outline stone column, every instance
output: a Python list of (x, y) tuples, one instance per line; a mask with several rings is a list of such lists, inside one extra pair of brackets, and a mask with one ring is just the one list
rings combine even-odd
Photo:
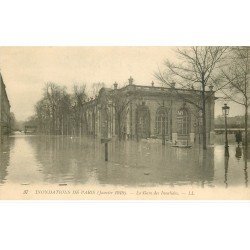
[(112, 137), (115, 136), (115, 109), (116, 108), (112, 107)]
[(132, 104), (132, 129), (131, 134), (132, 132), (132, 138), (136, 138), (136, 124), (137, 120), (136, 113), (137, 115), (136, 109), (136, 105), (134, 104)]
[(190, 142), (193, 143), (194, 143), (195, 135), (194, 131), (193, 133), (192, 131), (190, 134)]
[(157, 108), (155, 107), (155, 103), (151, 103), (153, 104), (149, 104), (150, 116), (150, 132), (151, 136), (155, 136), (155, 126), (156, 116), (156, 112)]
[(214, 94), (211, 98), (210, 103), (210, 119), (209, 117), (210, 125), (210, 139), (209, 143), (212, 144), (214, 144), (215, 133), (214, 132)]
[[(130, 114), (130, 108), (128, 108), (128, 111), (126, 115), (126, 139), (129, 139), (130, 137), (131, 132), (130, 129), (130, 122), (131, 124), (130, 117), (131, 119)], [(126, 110), (125, 111), (126, 113)]]
[(214, 131), (210, 131), (210, 142), (209, 143), (213, 145), (214, 144), (215, 132)]
[(174, 144), (177, 140), (178, 139), (177, 132), (177, 123), (176, 118), (177, 110), (177, 106), (176, 108), (177, 102), (176, 104), (175, 100), (172, 100), (172, 143)]
[(188, 105), (188, 109), (190, 110), (189, 116), (190, 114), (190, 123), (189, 121), (190, 125), (189, 123), (190, 129), (190, 133), (189, 138), (191, 143), (194, 143), (195, 139), (195, 126), (194, 128), (195, 119), (196, 119), (194, 115), (193, 115), (196, 111), (193, 107), (189, 106)]
[(108, 138), (111, 138), (112, 134), (112, 122), (111, 124), (112, 120), (112, 111), (111, 107), (108, 107), (107, 110), (108, 114), (107, 118), (108, 122), (108, 127), (107, 125), (108, 131)]
[(130, 130), (130, 139), (132, 139), (133, 135), (133, 128), (132, 130), (133, 126), (133, 108), (132, 103), (130, 100), (129, 108), (129, 112), (130, 122), (129, 126)]

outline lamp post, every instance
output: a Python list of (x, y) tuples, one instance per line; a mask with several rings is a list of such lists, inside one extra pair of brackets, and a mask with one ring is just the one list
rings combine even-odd
[(224, 115), (225, 119), (225, 156), (228, 157), (229, 157), (228, 143), (228, 139), (227, 126), (227, 115), (228, 117), (230, 107), (225, 103), (223, 107), (222, 106), (222, 111)]

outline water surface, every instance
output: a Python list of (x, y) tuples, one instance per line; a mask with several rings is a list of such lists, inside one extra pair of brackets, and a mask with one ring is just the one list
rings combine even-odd
[(139, 142), (133, 141), (124, 141), (120, 142), (115, 140), (109, 143), (109, 162), (104, 162), (104, 145), (100, 143), (100, 140), (91, 138), (74, 138), (58, 136), (35, 136), (17, 135), (4, 140), (0, 150), (0, 185), (4, 185), (7, 183), (16, 183), (24, 185), (37, 184), (64, 184), (101, 185), (138, 186), (156, 186), (160, 185), (177, 186), (184, 185), (198, 187), (213, 187), (248, 186), (248, 166), (250, 159), (250, 149), (247, 154), (242, 148), (235, 145), (230, 145), (230, 158), (224, 158), (224, 146), (218, 144), (204, 151), (197, 145), (190, 149), (182, 148), (175, 148), (170, 145), (162, 146), (160, 141), (156, 140), (143, 140)]

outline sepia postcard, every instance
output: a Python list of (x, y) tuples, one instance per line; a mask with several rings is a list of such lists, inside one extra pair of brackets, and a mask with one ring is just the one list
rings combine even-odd
[(0, 47), (0, 200), (178, 200), (250, 200), (250, 193), (248, 176), (250, 160), (250, 47), (246, 46), (235, 47), (211, 46), (177, 47), (151, 46), (145, 47), (86, 47)]

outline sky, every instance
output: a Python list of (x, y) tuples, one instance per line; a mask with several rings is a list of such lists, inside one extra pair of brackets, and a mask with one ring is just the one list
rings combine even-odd
[[(160, 46), (156, 47), (0, 47), (0, 70), (4, 81), (11, 106), (11, 111), (14, 113), (17, 120), (25, 120), (30, 116), (34, 114), (34, 106), (41, 97), (43, 88), (46, 82), (54, 82), (66, 86), (69, 92), (72, 91), (72, 86), (76, 83), (84, 83), (90, 91), (92, 83), (100, 82), (104, 82), (107, 87), (113, 87), (114, 82), (118, 82), (118, 87), (128, 83), (128, 78), (132, 76), (135, 84), (142, 85), (150, 85), (153, 80), (157, 87), (157, 81), (153, 75), (163, 63), (165, 59), (174, 60), (175, 56), (173, 51), (173, 47), (167, 47)], [(231, 103), (230, 116), (239, 115), (243, 114), (243, 109), (237, 105)], [(224, 102), (216, 101), (215, 112), (215, 116), (221, 115), (221, 107)]]

